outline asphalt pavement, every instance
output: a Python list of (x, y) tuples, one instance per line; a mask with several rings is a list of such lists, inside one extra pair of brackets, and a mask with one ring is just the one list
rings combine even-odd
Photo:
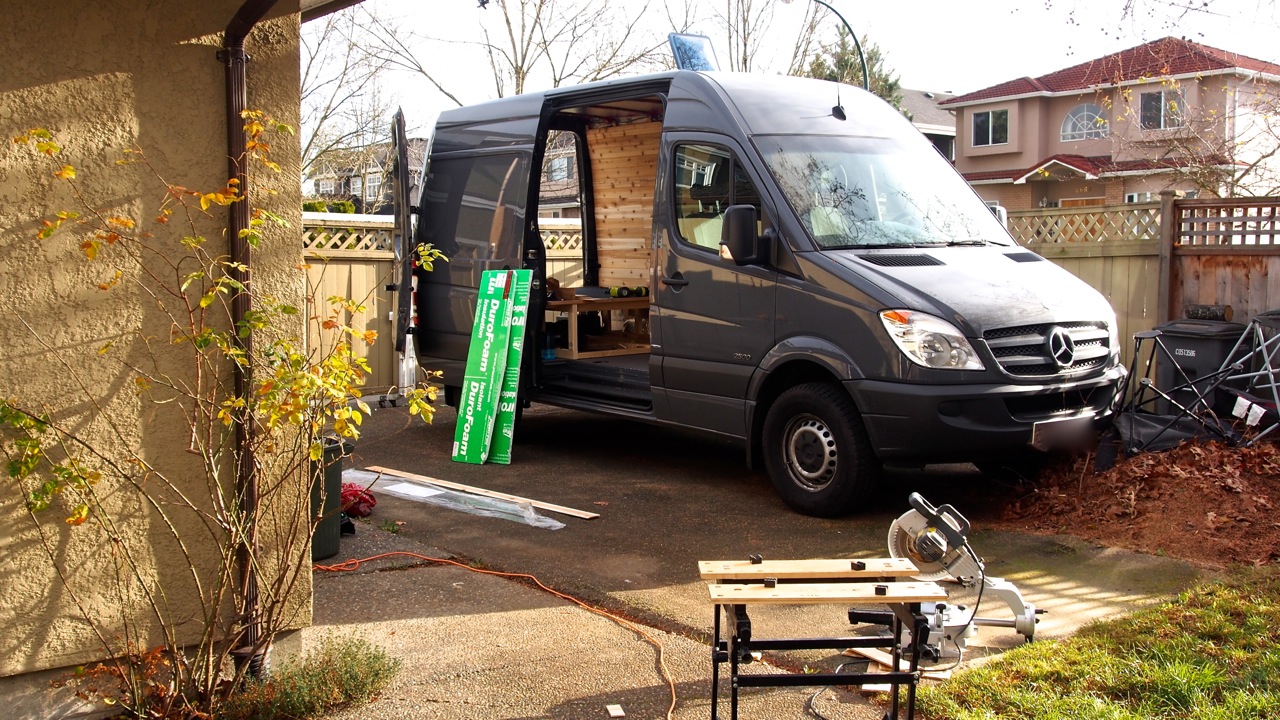
[[(1036, 630), (1037, 639), (1066, 637), (1081, 625), (1170, 595), (1195, 580), (1196, 570), (1177, 561), (1100, 547), (1073, 538), (983, 530), (981, 516), (1007, 488), (966, 466), (889, 471), (882, 490), (855, 516), (831, 520), (799, 516), (780, 503), (762, 472), (747, 471), (740, 447), (717, 438), (537, 405), (525, 413), (510, 466), (456, 464), (450, 460), (455, 414), (443, 407), (429, 426), (399, 408), (380, 409), (368, 418), (347, 469), (380, 466), (597, 513), (587, 520), (539, 509), (537, 516), (476, 514), (495, 508), (482, 501), (460, 509), (389, 494), (382, 489), (401, 480), (384, 476), (374, 488), (378, 507), (323, 565), (395, 552), (350, 572), (315, 571), (314, 626), (305, 633), (309, 643), (325, 633), (362, 636), (403, 660), (405, 667), (388, 692), (371, 706), (333, 716), (340, 718), (609, 718), (609, 706), (619, 706), (627, 718), (665, 718), (672, 697), (662, 666), (675, 686), (675, 718), (710, 718), (712, 607), (697, 570), (698, 560), (741, 559), (757, 553), (769, 559), (884, 557), (888, 524), (905, 510), (908, 492), (919, 491), (933, 503), (951, 502), (975, 522), (970, 544), (986, 560), (987, 572), (1015, 582), (1028, 600), (1047, 611)], [(850, 634), (844, 607), (779, 605), (751, 613), (757, 636), (808, 637)], [(805, 707), (817, 688), (744, 689), (741, 718), (814, 718)], [(880, 718), (884, 707), (853, 690), (822, 691), (815, 706), (827, 718)], [(847, 659), (829, 650), (769, 656), (750, 667), (757, 672), (832, 671)], [(1011, 629), (984, 628), (970, 644), (968, 663), (1023, 642)], [(479, 569), (533, 576), (563, 597), (534, 586), (530, 580), (476, 572), (422, 558), (451, 559)], [(987, 598), (982, 615), (1009, 618), (1008, 610)], [(621, 616), (624, 623), (590, 612), (563, 595)], [(555, 519), (564, 527), (550, 530), (540, 518)]]

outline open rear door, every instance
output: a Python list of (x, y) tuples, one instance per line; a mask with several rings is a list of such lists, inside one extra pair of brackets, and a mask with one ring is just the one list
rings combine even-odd
[[(392, 402), (406, 391), (416, 386), (418, 381), (418, 367), (413, 335), (414, 297), (414, 269), (417, 263), (417, 251), (415, 243), (414, 208), (412, 204), (409, 164), (409, 150), (403, 112), (398, 109), (392, 120), (392, 165), (391, 172), (394, 222), (393, 247), (395, 258), (391, 288), (397, 293), (397, 300), (395, 348), (399, 358), (398, 386), (391, 396)], [(425, 158), (429, 157), (429, 142), (424, 151), (423, 182), (426, 174)]]

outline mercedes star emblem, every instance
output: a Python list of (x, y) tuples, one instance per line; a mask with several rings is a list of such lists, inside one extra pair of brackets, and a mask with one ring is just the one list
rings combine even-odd
[(1046, 344), (1050, 355), (1059, 368), (1068, 368), (1072, 363), (1075, 356), (1075, 342), (1063, 328), (1054, 326), (1049, 332)]

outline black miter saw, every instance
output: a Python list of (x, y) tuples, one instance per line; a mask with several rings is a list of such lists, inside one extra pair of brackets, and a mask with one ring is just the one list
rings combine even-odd
[[(1030, 641), (1034, 639), (1037, 615), (1044, 612), (1025, 600), (1017, 587), (1005, 579), (986, 576), (983, 563), (968, 543), (969, 521), (949, 504), (935, 507), (917, 493), (912, 493), (907, 501), (913, 508), (891, 523), (888, 536), (888, 551), (893, 558), (909, 558), (921, 572), (915, 578), (924, 581), (954, 582), (965, 588), (977, 588), (978, 594), (972, 613), (964, 613), (965, 608), (947, 603), (923, 603), (921, 610), (930, 618), (930, 629), (926, 644), (935, 650), (938, 657), (961, 657), (967, 640), (975, 634), (977, 626), (1010, 627)], [(1013, 619), (982, 618), (976, 615), (985, 594), (993, 595), (1006, 603), (1013, 612)]]

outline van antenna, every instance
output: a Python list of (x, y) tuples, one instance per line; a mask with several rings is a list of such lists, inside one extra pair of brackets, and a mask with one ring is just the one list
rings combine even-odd
[(840, 83), (835, 83), (837, 90), (837, 103), (832, 109), (832, 116), (839, 120), (843, 121), (847, 119), (847, 117), (840, 98)]

